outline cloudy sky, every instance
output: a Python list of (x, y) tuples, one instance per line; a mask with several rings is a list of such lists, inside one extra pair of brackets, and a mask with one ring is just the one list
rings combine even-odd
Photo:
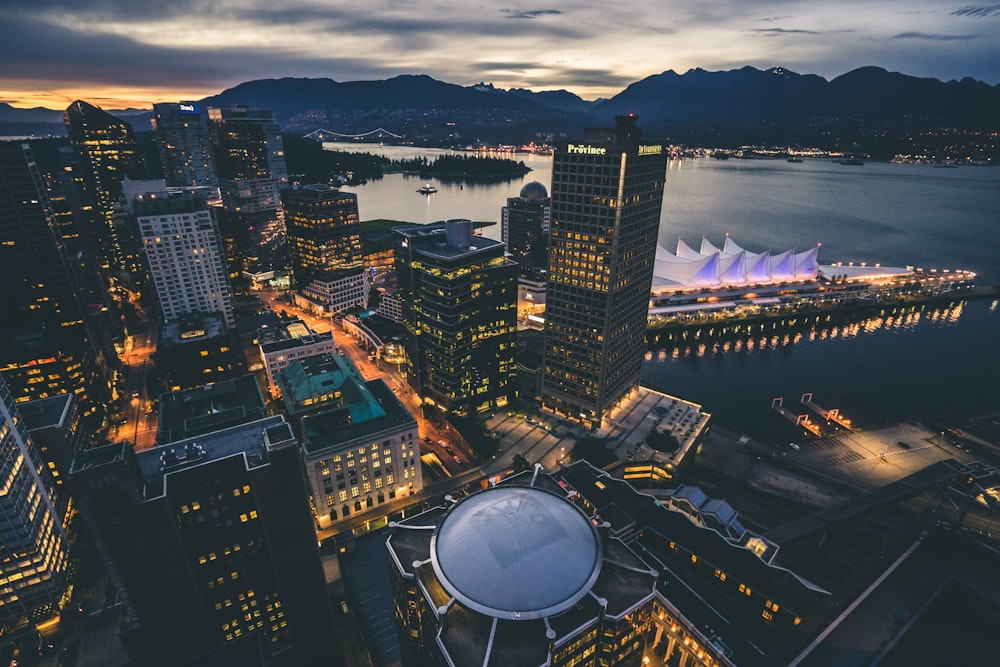
[(794, 71), (832, 78), (862, 65), (876, 65), (908, 74), (946, 79), (969, 77), (1000, 84), (1000, 4), (973, 4), (960, 0), (597, 0), (211, 0), (0, 0), (0, 100), (19, 106), (61, 108), (81, 97), (106, 108), (147, 107), (153, 102), (206, 97), (245, 80), (288, 76), (329, 77), (339, 81), (382, 79), (401, 74), (424, 74), (462, 86), (484, 81), (503, 87), (526, 87), (535, 90), (567, 89), (587, 99), (613, 95), (631, 82), (670, 69), (680, 72), (697, 67), (713, 70), (780, 65)]

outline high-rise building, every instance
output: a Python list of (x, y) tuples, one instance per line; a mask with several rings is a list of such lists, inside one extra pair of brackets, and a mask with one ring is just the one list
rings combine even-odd
[(544, 184), (533, 181), (524, 186), (517, 197), (507, 198), (507, 205), (502, 208), (501, 229), (501, 239), (507, 246), (508, 251), (520, 267), (520, 276), (537, 280), (540, 272), (548, 269), (548, 256), (551, 202)]
[(231, 291), (225, 266), (218, 226), (204, 198), (191, 189), (167, 188), (164, 181), (127, 181), (124, 186), (127, 204), (138, 229), (149, 270), (165, 321), (192, 314), (220, 313), (228, 328), (235, 325)]
[(4, 491), (0, 495), (0, 576), (0, 625), (11, 627), (42, 620), (58, 612), (66, 587), (68, 539), (63, 526), (64, 512), (57, 507), (56, 486), (46, 463), (32, 441), (5, 382), (0, 378), (0, 485)]
[(388, 541), (392, 590), (403, 665), (600, 665), (634, 667), (642, 665), (658, 575), (627, 546), (580, 496), (539, 470), (526, 472), (462, 499), (449, 507), (435, 507), (391, 525)]
[[(78, 452), (71, 469), (69, 482), (123, 604), (121, 639), (137, 665), (178, 665), (250, 635), (258, 635), (270, 665), (342, 665), (337, 642), (331, 642), (333, 623), (296, 438), (282, 416), (240, 422), (214, 413), (207, 416), (216, 426), (214, 430), (203, 421), (200, 435), (136, 453), (124, 442)], [(200, 402), (209, 402), (217, 385), (208, 385), (193, 396)], [(242, 406), (241, 413), (264, 410), (257, 391), (257, 406)]]
[(132, 126), (95, 106), (79, 100), (72, 103), (64, 113), (64, 120), (71, 144), (80, 156), (91, 229), (98, 239), (103, 266), (108, 273), (128, 273), (140, 270), (138, 249), (127, 225), (120, 224), (119, 199), (122, 193), (122, 182), (126, 177), (142, 178), (143, 170)]
[(644, 145), (634, 116), (622, 116), (614, 129), (587, 130), (583, 142), (558, 146), (554, 154), (552, 184), (552, 216), (541, 399), (543, 409), (597, 426), (608, 411), (638, 384), (645, 343), (644, 339), (666, 168), (666, 155), (661, 145)]
[(170, 186), (217, 186), (214, 157), (208, 127), (208, 110), (198, 102), (183, 101), (178, 103), (158, 103), (153, 105), (154, 115), (152, 120), (157, 136), (157, 145), (166, 182)]
[(407, 348), (408, 380), (425, 402), (459, 415), (472, 414), (505, 404), (514, 395), (517, 264), (506, 258), (502, 242), (474, 235), (471, 220), (450, 220), (432, 225), (397, 227), (393, 229), (396, 269), (404, 320), (409, 332)]
[(292, 270), (299, 296), (311, 306), (324, 312), (336, 312), (367, 304), (371, 280), (362, 260), (359, 213), (356, 194), (341, 191), (328, 185), (319, 184), (281, 190), (281, 197)]
[(4, 315), (0, 328), (0, 366), (12, 395), (20, 402), (67, 393), (76, 394), (82, 412), (91, 427), (102, 419), (112, 392), (108, 367), (109, 361), (95, 344), (88, 312), (79, 301), (75, 276), (71, 269), (64, 244), (52, 219), (41, 177), (28, 145), (4, 141), (0, 145), (0, 233), (4, 241), (0, 246), (0, 277), (5, 287), (0, 294), (0, 310)]
[(279, 189), (288, 183), (288, 178), (280, 127), (274, 119), (271, 110), (238, 106), (208, 109), (209, 125), (223, 210), (220, 214), (220, 227), (225, 240), (231, 273), (265, 276), (284, 265), (284, 230), (280, 206)]

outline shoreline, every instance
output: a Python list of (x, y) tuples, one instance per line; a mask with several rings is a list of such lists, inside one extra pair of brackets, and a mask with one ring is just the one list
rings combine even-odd
[[(707, 325), (719, 326), (724, 329), (717, 334), (711, 334), (699, 339), (704, 340), (722, 339), (728, 337), (746, 335), (744, 328), (757, 324), (782, 320), (819, 317), (824, 315), (835, 317), (858, 315), (876, 312), (889, 308), (926, 305), (968, 300), (976, 300), (1000, 297), (1000, 285), (979, 285), (959, 294), (949, 292), (938, 295), (914, 296), (892, 299), (885, 299), (875, 302), (845, 302), (834, 306), (818, 307), (814, 306), (783, 310), (778, 312), (740, 316), (723, 317), (707, 314), (681, 322), (663, 323), (648, 325), (645, 334), (647, 346), (676, 343), (673, 339), (675, 333), (682, 335), (691, 330), (697, 330)], [(812, 326), (809, 322), (798, 322), (798, 328)]]

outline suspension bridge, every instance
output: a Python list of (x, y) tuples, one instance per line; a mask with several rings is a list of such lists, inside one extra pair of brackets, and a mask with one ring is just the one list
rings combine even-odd
[(389, 131), (380, 127), (367, 132), (355, 133), (340, 133), (325, 129), (317, 129), (303, 136), (303, 138), (315, 139), (319, 141), (336, 140), (348, 140), (361, 141), (369, 139), (383, 139), (387, 138), (396, 139), (400, 139), (404, 138), (403, 136)]

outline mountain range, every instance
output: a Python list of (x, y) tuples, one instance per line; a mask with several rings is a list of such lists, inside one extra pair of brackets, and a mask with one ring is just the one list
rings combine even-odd
[[(777, 133), (797, 136), (823, 128), (864, 127), (931, 129), (938, 127), (994, 131), (1000, 128), (1000, 87), (969, 79), (945, 82), (890, 72), (878, 67), (862, 67), (828, 81), (818, 75), (801, 75), (779, 67), (767, 70), (746, 67), (736, 70), (713, 72), (695, 68), (681, 75), (671, 70), (635, 82), (610, 99), (587, 101), (565, 90), (536, 92), (523, 89), (505, 90), (486, 83), (466, 87), (439, 81), (425, 75), (404, 75), (385, 80), (340, 82), (327, 78), (289, 78), (248, 81), (200, 101), (210, 106), (243, 104), (271, 108), (286, 131), (306, 132), (322, 128), (346, 134), (364, 132), (379, 126), (417, 141), (526, 140), (540, 137), (572, 136), (586, 126), (608, 125), (616, 114), (635, 113), (648, 134), (674, 139), (695, 136), (733, 137), (748, 142)], [(63, 134), (60, 111), (15, 108), (0, 102), (0, 135), (49, 133)], [(111, 112), (133, 123), (138, 130), (147, 130), (149, 111), (131, 109)]]

